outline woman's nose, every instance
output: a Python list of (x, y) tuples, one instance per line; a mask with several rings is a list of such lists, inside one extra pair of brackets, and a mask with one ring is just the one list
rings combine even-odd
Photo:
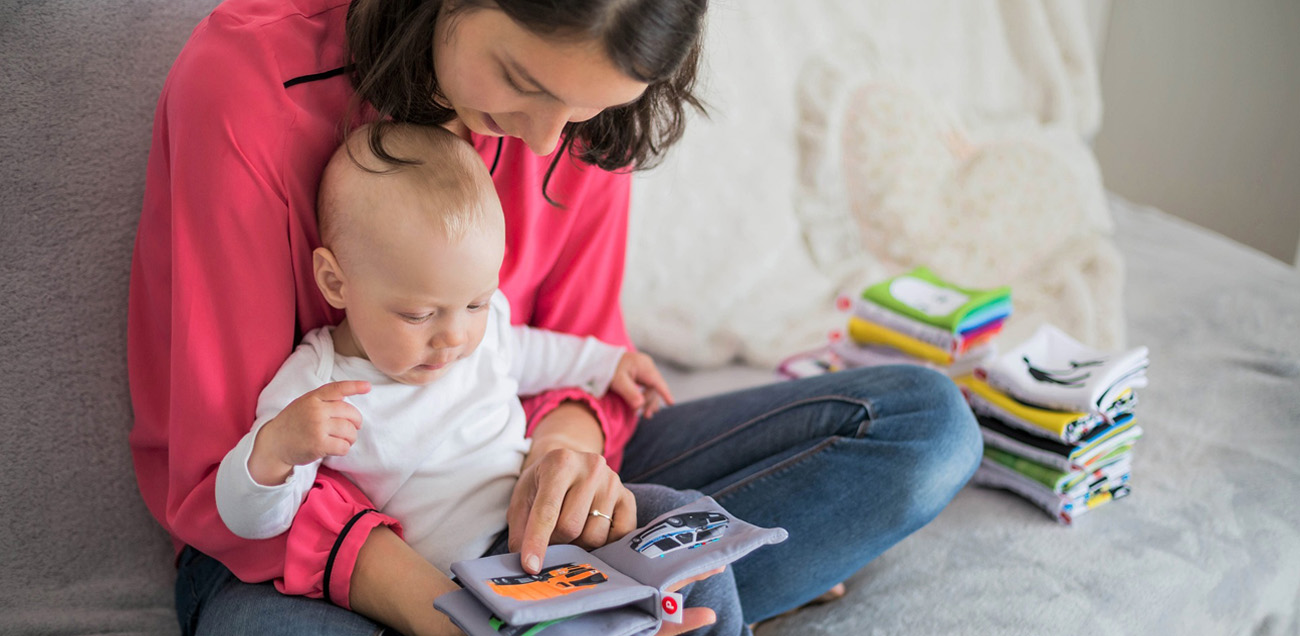
[(547, 155), (553, 152), (557, 144), (566, 124), (570, 121), (571, 113), (570, 109), (562, 105), (549, 105), (544, 107), (540, 107), (529, 115), (529, 125), (523, 140), (533, 153), (539, 155)]

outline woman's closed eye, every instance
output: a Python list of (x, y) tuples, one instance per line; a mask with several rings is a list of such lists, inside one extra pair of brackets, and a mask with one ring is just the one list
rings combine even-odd
[(542, 95), (546, 94), (545, 91), (525, 88), (507, 71), (503, 70), (503, 78), (512, 90), (521, 95), (530, 96)]

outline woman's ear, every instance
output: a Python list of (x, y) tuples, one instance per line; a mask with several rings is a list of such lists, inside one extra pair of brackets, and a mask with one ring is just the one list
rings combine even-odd
[(330, 305), (337, 309), (344, 309), (346, 305), (344, 296), (345, 278), (336, 258), (332, 251), (324, 247), (319, 247), (313, 251), (313, 265), (315, 281), (323, 296)]

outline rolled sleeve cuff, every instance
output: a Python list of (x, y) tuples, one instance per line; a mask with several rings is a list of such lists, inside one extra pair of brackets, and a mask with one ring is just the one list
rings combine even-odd
[[(332, 473), (327, 479), (317, 479), (290, 530), (286, 550), (286, 561), (283, 579), (277, 580), (276, 586), (282, 593), (322, 598), (350, 610), (350, 583), (359, 552), (372, 530), (381, 525), (389, 526), (401, 537), (402, 531), (399, 521), (375, 510), (352, 482)], [(333, 472), (322, 468), (321, 476)]]
[(602, 453), (608, 464), (616, 471), (620, 468), (624, 449), (635, 430), (636, 418), (635, 411), (620, 397), (614, 394), (608, 394), (601, 398), (597, 398), (577, 388), (550, 391), (521, 400), (528, 420), (527, 435), (531, 436), (536, 426), (544, 417), (561, 404), (568, 401), (578, 402), (589, 406), (595, 414), (604, 435), (604, 443)]

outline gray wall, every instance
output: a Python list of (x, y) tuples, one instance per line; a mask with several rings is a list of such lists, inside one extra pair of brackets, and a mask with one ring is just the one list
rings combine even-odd
[(1107, 187), (1135, 201), (1150, 204), (1231, 237), (1289, 263), (1300, 263), (1300, 69), (1300, 3), (1295, 0), (1130, 0), (1111, 3), (1101, 70), (1102, 93), (1106, 111), (1095, 146)]

